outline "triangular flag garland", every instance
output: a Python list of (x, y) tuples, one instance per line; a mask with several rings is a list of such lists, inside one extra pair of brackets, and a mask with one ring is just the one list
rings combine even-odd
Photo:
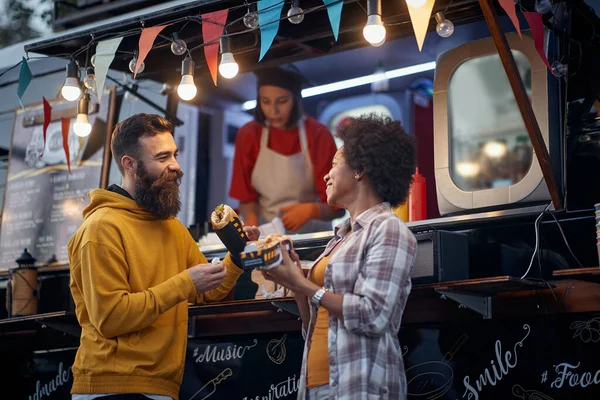
[(522, 35), (520, 29), (520, 23), (516, 13), (516, 6), (514, 0), (498, 0), (499, 3), (511, 20), (519, 36), (522, 38)]
[(42, 96), (43, 104), (43, 112), (44, 116), (43, 127), (43, 144), (42, 151), (40, 155), (40, 159), (43, 155), (45, 150), (46, 144), (47, 133), (47, 129), (51, 121), (51, 116), (52, 108), (48, 101), (43, 97)]
[(33, 76), (29, 68), (26, 58), (22, 57), (21, 67), (19, 75), (17, 93), (18, 98), (22, 108), (24, 108), (22, 101), (22, 97), (24, 93), (29, 85), (31, 81)]
[(208, 44), (204, 46), (204, 53), (215, 87), (217, 84), (218, 61), (219, 53), (220, 43), (217, 39), (223, 35), (224, 26), (225, 26), (229, 9), (218, 11), (201, 15), (202, 21), (202, 30), (203, 42)]
[(422, 49), (425, 38), (429, 24), (435, 0), (426, 0), (425, 4), (419, 8), (415, 8), (407, 4), (413, 28), (418, 46), (420, 52)]
[(260, 62), (269, 49), (278, 31), (279, 25), (279, 21), (283, 8), (284, 2), (279, 0), (261, 0), (257, 2), (258, 13), (258, 17), (261, 35), (261, 47), (259, 60)]
[(335, 40), (338, 40), (342, 9), (344, 4), (343, 1), (335, 0), (323, 0), (323, 2), (327, 7), (327, 11), (330, 22), (334, 36)]
[(65, 153), (68, 170), (69, 174), (71, 173), (70, 163), (69, 138), (70, 124), (70, 120), (69, 118), (61, 117), (62, 130), (63, 148)]
[(167, 25), (163, 25), (146, 28), (143, 29), (140, 36), (138, 47), (137, 63), (136, 64), (134, 74), (134, 80), (136, 77), (139, 69), (141, 65), (144, 61), (151, 49), (155, 40), (158, 35), (168, 24)]
[(542, 14), (535, 12), (522, 12), (527, 21), (533, 37), (535, 47), (537, 52), (549, 70), (551, 67), (545, 53), (544, 46), (544, 27), (543, 23)]
[(104, 86), (109, 67), (113, 60), (116, 52), (123, 38), (119, 36), (118, 38), (110, 39), (99, 42), (96, 49), (95, 58), (95, 67), (96, 89), (99, 104), (101, 102), (101, 98), (104, 90)]

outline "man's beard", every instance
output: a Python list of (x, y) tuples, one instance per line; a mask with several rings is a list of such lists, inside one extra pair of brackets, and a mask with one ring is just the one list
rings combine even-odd
[[(179, 212), (181, 208), (181, 202), (179, 198), (179, 186), (184, 172), (178, 171), (171, 171), (167, 169), (158, 177), (151, 176), (141, 160), (139, 162), (136, 172), (137, 178), (135, 184), (135, 196), (136, 202), (150, 213), (159, 219), (164, 220), (176, 216)], [(175, 185), (168, 182), (175, 179)]]

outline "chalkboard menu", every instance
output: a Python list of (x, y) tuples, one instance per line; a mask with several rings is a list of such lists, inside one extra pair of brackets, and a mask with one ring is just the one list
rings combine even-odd
[[(408, 400), (461, 400), (514, 399), (533, 400), (600, 399), (600, 314), (571, 314), (518, 320), (478, 321), (426, 326), (403, 327), (399, 338), (403, 349), (408, 386)], [(296, 399), (304, 340), (298, 332), (217, 337), (210, 339), (189, 339), (188, 344), (184, 377), (179, 400), (255, 400)], [(72, 380), (70, 369), (76, 352), (69, 350), (34, 355), (32, 364), (34, 368), (26, 378), (2, 375), (0, 383), (5, 387), (16, 382), (23, 399), (67, 399)], [(5, 372), (22, 374), (29, 369), (22, 366)]]
[[(107, 120), (110, 96), (104, 96), (99, 109), (87, 116), (93, 128), (91, 134), (84, 139), (74, 134), (73, 127), (77, 111), (77, 102), (58, 101), (52, 102), (52, 119), (47, 129), (45, 144), (43, 136), (43, 113), (42, 106), (27, 107), (27, 112), (17, 110), (14, 123), (0, 236), (0, 269), (15, 268), (16, 260), (26, 247), (41, 265), (53, 258), (62, 263), (68, 262), (66, 243), (82, 222), (82, 210), (89, 202), (87, 192), (100, 186), (104, 145), (108, 127)], [(67, 169), (66, 154), (63, 145), (61, 117), (70, 118), (70, 130), (68, 136), (71, 170), (70, 174)]]

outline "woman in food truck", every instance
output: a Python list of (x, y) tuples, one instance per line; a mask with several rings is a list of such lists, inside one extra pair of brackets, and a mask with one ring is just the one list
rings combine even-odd
[(302, 76), (296, 72), (280, 68), (270, 68), (258, 72), (258, 97), (254, 120), (241, 127), (236, 138), (232, 180), (230, 190), (230, 197), (240, 200), (240, 213), (247, 225), (259, 225), (280, 217), (288, 232), (331, 231), (331, 220), (343, 215), (342, 211), (327, 204), (323, 178), (328, 171), (337, 149), (334, 139), (328, 129), (312, 117), (304, 115), (301, 96)]

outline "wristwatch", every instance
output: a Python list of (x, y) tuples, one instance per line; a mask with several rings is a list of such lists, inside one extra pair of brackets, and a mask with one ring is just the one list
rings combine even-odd
[(320, 306), (320, 303), (323, 296), (328, 290), (325, 288), (323, 287), (318, 290), (315, 293), (311, 299), (311, 302), (314, 307), (317, 308)]

